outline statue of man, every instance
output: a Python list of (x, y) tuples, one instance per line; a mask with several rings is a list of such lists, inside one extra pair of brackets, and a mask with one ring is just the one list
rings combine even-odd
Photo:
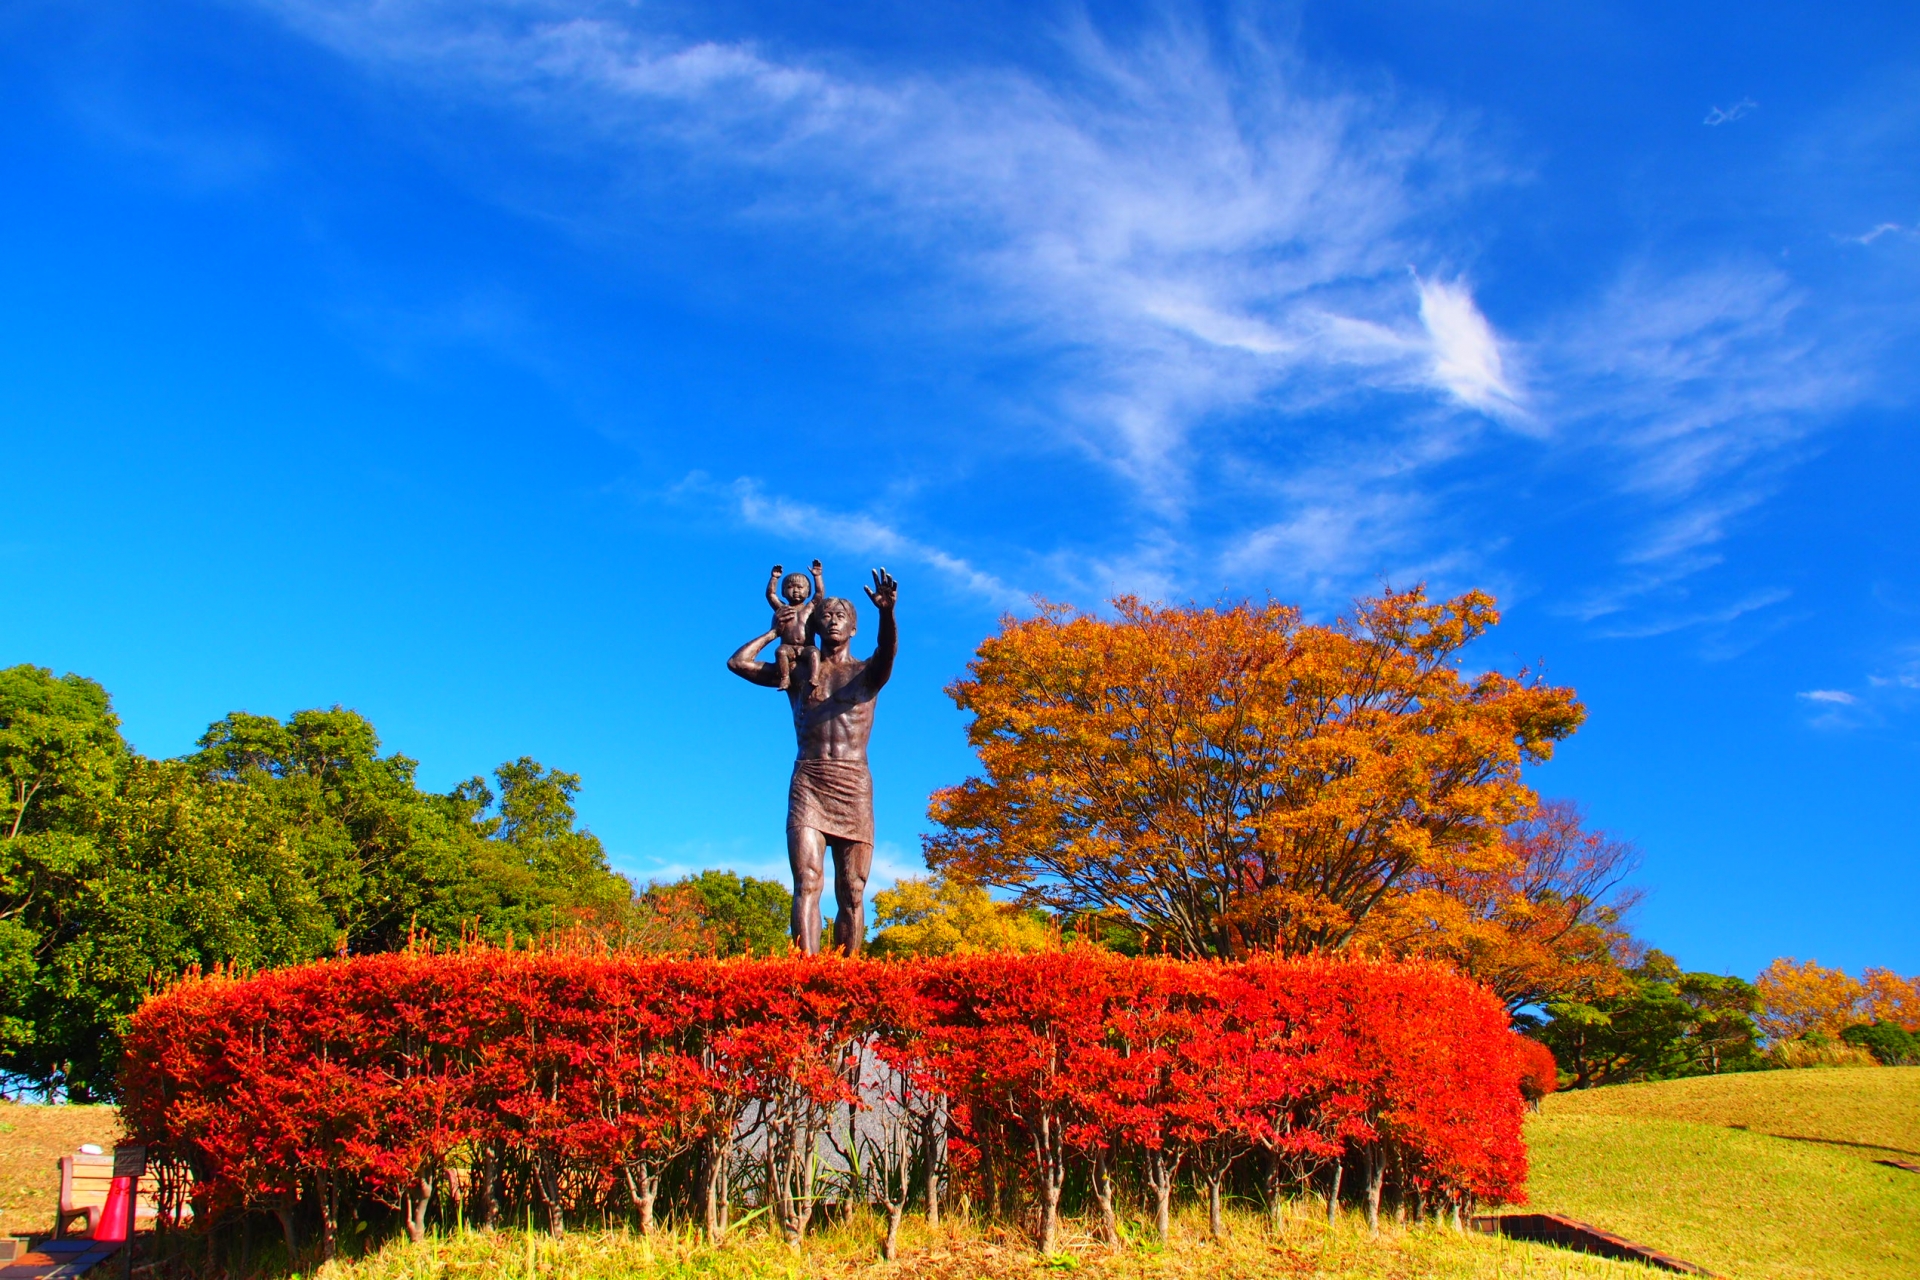
[[(898, 584), (883, 568), (872, 571), (873, 585), (864, 589), (879, 613), (879, 633), (873, 654), (863, 662), (849, 652), (858, 621), (854, 602), (836, 596), (816, 603), (814, 618), (821, 650), (817, 670), (810, 681), (790, 681), (787, 691), (794, 719), (798, 750), (790, 787), (786, 837), (795, 890), (790, 929), (795, 942), (809, 955), (819, 950), (824, 862), (827, 849), (833, 850), (837, 912), (834, 934), (836, 948), (849, 955), (858, 954), (865, 939), (864, 892), (873, 857), (872, 783), (866, 756), (877, 695), (891, 675), (897, 644), (894, 611)], [(752, 683), (776, 689), (781, 682), (777, 666), (756, 657), (779, 634), (771, 629), (740, 647), (728, 661), (729, 670)]]

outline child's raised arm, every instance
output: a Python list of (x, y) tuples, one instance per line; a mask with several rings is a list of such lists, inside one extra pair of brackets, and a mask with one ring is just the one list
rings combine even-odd
[(825, 598), (822, 561), (816, 559), (811, 562), (810, 570), (814, 590), (813, 601), (817, 604)]
[(777, 564), (772, 567), (766, 590), (766, 599), (768, 604), (775, 609), (782, 607), (783, 603), (778, 592), (783, 566)]

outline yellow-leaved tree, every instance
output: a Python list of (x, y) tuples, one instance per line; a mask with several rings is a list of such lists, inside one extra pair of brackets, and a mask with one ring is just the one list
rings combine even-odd
[(874, 902), (878, 932), (867, 949), (877, 954), (944, 955), (967, 953), (1026, 953), (1053, 950), (1062, 945), (1058, 932), (1036, 912), (993, 900), (984, 888), (940, 877), (910, 877), (875, 895)]

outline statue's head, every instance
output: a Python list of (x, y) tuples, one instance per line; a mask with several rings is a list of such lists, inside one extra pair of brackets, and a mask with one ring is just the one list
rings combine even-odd
[(781, 581), (781, 595), (791, 604), (801, 604), (808, 596), (810, 588), (810, 580), (805, 573), (795, 572), (786, 575)]
[(854, 604), (850, 600), (839, 597), (829, 597), (817, 603), (813, 618), (813, 624), (818, 633), (827, 641), (844, 643), (854, 635), (857, 629), (857, 615)]

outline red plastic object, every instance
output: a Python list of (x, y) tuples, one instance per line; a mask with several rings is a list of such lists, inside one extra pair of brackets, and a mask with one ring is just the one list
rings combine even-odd
[(114, 1177), (112, 1181), (99, 1218), (92, 1233), (92, 1239), (99, 1242), (122, 1243), (126, 1241), (130, 1200), (133, 1179), (126, 1177)]

